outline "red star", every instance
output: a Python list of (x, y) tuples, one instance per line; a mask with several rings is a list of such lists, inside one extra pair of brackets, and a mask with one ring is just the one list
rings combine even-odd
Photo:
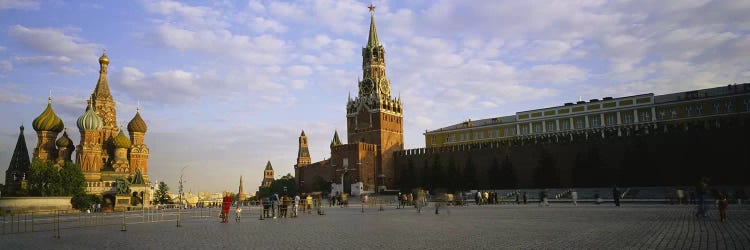
[(374, 12), (374, 11), (376, 7), (373, 5), (371, 3), (368, 7), (368, 8), (370, 12)]

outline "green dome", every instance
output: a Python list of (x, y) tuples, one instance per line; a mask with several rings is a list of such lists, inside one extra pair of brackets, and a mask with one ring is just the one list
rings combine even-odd
[(113, 142), (116, 148), (129, 148), (131, 145), (131, 143), (129, 139), (124, 133), (122, 129), (121, 128), (119, 134), (115, 137)]
[(93, 110), (89, 104), (86, 112), (78, 118), (77, 123), (78, 128), (82, 131), (93, 130), (100, 130), (103, 126), (103, 121)]
[(138, 110), (135, 116), (128, 124), (128, 131), (131, 132), (135, 132), (146, 133), (147, 129), (147, 126), (145, 122), (141, 117)]
[(51, 97), (46, 108), (38, 117), (34, 119), (32, 123), (32, 127), (37, 131), (51, 131), (59, 133), (63, 130), (64, 124), (60, 118), (56, 115), (52, 108), (51, 103)]
[(66, 130), (63, 134), (56, 142), (56, 146), (61, 149), (64, 148), (69, 149), (74, 147), (73, 141), (69, 138), (67, 132), (67, 128)]

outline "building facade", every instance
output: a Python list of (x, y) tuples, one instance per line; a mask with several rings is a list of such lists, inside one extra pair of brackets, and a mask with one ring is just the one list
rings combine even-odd
[[(149, 149), (143, 140), (148, 127), (140, 114), (140, 108), (137, 109), (134, 117), (128, 124), (127, 128), (129, 136), (125, 134), (124, 127), (117, 127), (115, 103), (110, 92), (107, 77), (107, 69), (110, 61), (105, 52), (99, 59), (100, 68), (98, 81), (83, 113), (77, 120), (76, 125), (82, 137), (78, 146), (69, 138), (64, 124), (54, 111), (52, 105), (52, 96), (48, 100), (48, 104), (42, 113), (33, 120), (32, 125), (37, 134), (37, 145), (33, 151), (33, 158), (53, 163), (57, 166), (73, 161), (72, 156), (75, 151), (75, 161), (80, 167), (86, 180), (86, 193), (104, 196), (105, 206), (110, 207), (118, 206), (149, 205), (150, 197), (148, 175), (148, 167)], [(16, 150), (19, 155), (14, 157), (9, 168), (11, 178), (24, 179), (21, 174), (25, 171), (23, 165), (28, 165), (28, 157), (24, 160), (22, 156), (26, 142), (19, 141), (23, 138), (23, 126), (21, 132)], [(122, 197), (124, 202), (116, 202), (116, 197)], [(62, 135), (58, 138), (60, 131)], [(13, 185), (17, 186), (14, 180)]]
[(692, 91), (661, 95), (647, 94), (616, 98), (607, 97), (574, 103), (567, 103), (561, 106), (518, 112), (514, 115), (477, 120), (470, 120), (424, 133), (426, 147), (439, 147), (518, 139), (518, 138), (548, 136), (559, 136), (575, 133), (616, 131), (620, 136), (638, 129), (657, 126), (661, 124), (683, 124), (689, 122), (702, 121), (747, 114), (750, 110), (750, 84), (746, 83)]
[(385, 49), (379, 41), (373, 15), (371, 15), (368, 40), (366, 46), (362, 50), (362, 65), (363, 77), (358, 83), (358, 95), (353, 98), (349, 97), (346, 105), (347, 131), (347, 144), (343, 144), (336, 131), (330, 145), (331, 155), (329, 159), (315, 163), (311, 163), (307, 146), (307, 137), (302, 133), (299, 139), (299, 148), (297, 162), (295, 166), (295, 175), (302, 191), (310, 191), (314, 184), (324, 180), (341, 188), (337, 191), (351, 193), (353, 185), (360, 193), (386, 189), (396, 185), (396, 174), (394, 170), (393, 157), (394, 153), (403, 149), (403, 113), (401, 99), (392, 97), (390, 80), (386, 77)]

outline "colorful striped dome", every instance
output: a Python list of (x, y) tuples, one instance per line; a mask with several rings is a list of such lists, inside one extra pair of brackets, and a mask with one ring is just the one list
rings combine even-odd
[(52, 108), (51, 103), (51, 98), (49, 98), (48, 104), (46, 108), (38, 117), (34, 119), (32, 123), (32, 127), (37, 131), (51, 131), (59, 133), (63, 130), (64, 124), (60, 118), (56, 115)]
[(129, 139), (124, 133), (122, 129), (120, 129), (120, 131), (118, 135), (114, 138), (113, 143), (116, 148), (129, 148), (131, 145), (131, 143)]
[(128, 131), (131, 132), (135, 132), (146, 133), (148, 127), (147, 126), (145, 122), (141, 117), (139, 113), (139, 111), (138, 110), (136, 114), (134, 117), (128, 124)]
[(77, 123), (78, 128), (82, 131), (93, 130), (100, 130), (103, 126), (103, 120), (92, 110), (90, 103), (86, 112), (78, 118)]

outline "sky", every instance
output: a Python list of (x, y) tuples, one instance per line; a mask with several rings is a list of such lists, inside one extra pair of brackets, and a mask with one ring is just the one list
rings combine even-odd
[(273, 1), (70, 1), (0, 0), (0, 169), (5, 170), (18, 136), (18, 126), (23, 123), (30, 153), (36, 145), (36, 135), (30, 124), (44, 109), (51, 89), (54, 110), (70, 130), (70, 137), (78, 144), (80, 136), (74, 121), (83, 113), (98, 78), (98, 58), (105, 48), (110, 59), (109, 84), (117, 106), (117, 122), (127, 125), (140, 102), (142, 116), (149, 126), (145, 141), (150, 149), (149, 180), (165, 181), (174, 190), (182, 170), (187, 191), (236, 191), (242, 174), (246, 193), (257, 191), (266, 162), (270, 160), (278, 177), (294, 171), (298, 137), (303, 128), (309, 140), (311, 157), (315, 162), (331, 156), (328, 146), (336, 129), (346, 142), (345, 107), (349, 94), (358, 94), (357, 83), (361, 76), (361, 48), (366, 45), (370, 16), (367, 6), (372, 3), (379, 38), (386, 51), (387, 74), (393, 95), (400, 95), (404, 106), (405, 148), (425, 147), (423, 132), (470, 120), (516, 114), (520, 111), (557, 106), (571, 101), (649, 93), (662, 94), (750, 81), (750, 0), (719, 0), (601, 1), (597, 0), (461, 1), (443, 0), (383, 1), (327, 0)]

